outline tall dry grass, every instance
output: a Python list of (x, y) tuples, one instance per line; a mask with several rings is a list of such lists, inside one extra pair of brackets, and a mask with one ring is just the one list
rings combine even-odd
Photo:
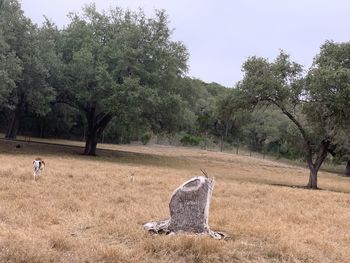
[[(307, 182), (308, 171), (302, 168), (271, 161), (233, 155), (182, 148), (150, 146), (121, 146), (103, 145), (98, 157), (88, 157), (80, 155), (80, 143), (73, 143), (75, 147), (21, 143), (21, 149), (14, 148), (17, 143), (0, 141), (0, 262), (350, 262), (350, 179), (324, 173), (320, 173), (319, 186), (324, 190), (314, 191), (287, 186), (302, 186)], [(199, 236), (151, 236), (143, 231), (142, 224), (146, 221), (169, 218), (168, 204), (172, 191), (190, 177), (200, 174), (200, 167), (216, 178), (208, 222), (213, 229), (227, 232), (232, 237), (227, 241), (218, 241)], [(32, 177), (31, 168), (32, 159), (41, 156), (47, 164), (41, 178), (35, 183)], [(130, 172), (134, 172), (136, 180), (130, 181)]]

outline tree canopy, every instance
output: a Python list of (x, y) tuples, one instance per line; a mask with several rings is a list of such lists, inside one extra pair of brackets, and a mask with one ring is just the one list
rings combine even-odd
[(94, 5), (85, 7), (83, 16), (71, 14), (71, 22), (62, 33), (61, 50), (66, 77), (65, 86), (60, 92), (63, 101), (82, 111), (86, 116), (88, 127), (88, 135), (86, 143), (85, 153), (94, 155), (98, 139), (107, 125), (114, 117), (122, 121), (133, 121), (145, 126), (146, 120), (151, 129), (157, 131), (166, 129), (170, 130), (176, 127), (177, 116), (181, 110), (179, 96), (175, 94), (175, 83), (186, 73), (188, 52), (182, 43), (172, 41), (167, 17), (164, 11), (157, 11), (154, 18), (146, 18), (142, 11), (137, 12), (125, 11), (119, 8), (111, 10), (107, 13), (97, 11)]
[(26, 110), (39, 115), (45, 115), (50, 109), (49, 102), (55, 99), (55, 91), (50, 84), (49, 81), (51, 71), (47, 65), (53, 63), (52, 57), (48, 57), (46, 53), (52, 51), (46, 48), (46, 44), (49, 40), (45, 38), (40, 38), (40, 29), (25, 17), (18, 2), (14, 0), (1, 1), (2, 9), (1, 7), (0, 33), (2, 37), (0, 41), (1, 48), (0, 55), (2, 59), (0, 65), (3, 69), (1, 75), (4, 80), (1, 86), (2, 100), (6, 99), (4, 104), (11, 112), (11, 118), (6, 137), (11, 139), (16, 137), (20, 120)]

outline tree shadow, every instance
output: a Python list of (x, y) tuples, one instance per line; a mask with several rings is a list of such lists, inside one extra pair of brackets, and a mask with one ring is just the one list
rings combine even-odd
[(274, 183), (265, 183), (263, 184), (279, 187), (286, 187), (296, 189), (300, 189), (312, 191), (321, 191), (334, 192), (339, 193), (350, 194), (350, 191), (344, 191), (333, 189), (326, 189), (320, 188), (314, 189), (306, 187), (308, 186), (302, 185), (292, 185), (288, 184)]
[(184, 169), (193, 163), (194, 160), (188, 161), (185, 157), (163, 156), (150, 153), (140, 153), (128, 151), (107, 149), (97, 149), (97, 156), (84, 155), (83, 153), (84, 147), (76, 145), (71, 145), (55, 143), (39, 142), (36, 141), (26, 142), (22, 140), (12, 140), (0, 139), (0, 154), (34, 155), (59, 156), (73, 157), (79, 159), (100, 162), (107, 162), (129, 164), (135, 164), (149, 166), (169, 167), (170, 168)]

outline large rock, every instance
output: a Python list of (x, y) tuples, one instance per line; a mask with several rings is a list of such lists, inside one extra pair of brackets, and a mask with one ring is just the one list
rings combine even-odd
[(209, 209), (210, 201), (214, 185), (214, 178), (208, 178), (203, 176), (199, 176), (193, 178), (186, 182), (175, 190), (171, 198), (169, 206), (170, 210), (170, 219), (158, 221), (155, 221), (144, 224), (144, 229), (150, 232), (157, 233), (177, 233), (181, 232), (201, 234), (206, 234), (217, 239), (221, 239), (226, 237), (225, 233), (211, 231), (208, 224)]

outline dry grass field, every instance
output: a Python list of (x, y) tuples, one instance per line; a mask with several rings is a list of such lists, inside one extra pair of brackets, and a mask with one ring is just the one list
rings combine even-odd
[[(0, 262), (350, 262), (350, 179), (323, 172), (319, 175), (319, 186), (324, 190), (314, 191), (291, 186), (301, 186), (307, 183), (308, 171), (304, 168), (269, 160), (263, 160), (224, 153), (210, 152), (194, 149), (154, 146), (123, 146), (101, 145), (98, 157), (81, 156), (81, 143), (66, 142), (76, 146), (63, 146), (32, 143), (21, 143), (21, 149), (15, 148), (16, 142), (0, 141)], [(212, 229), (226, 232), (232, 237), (226, 241), (219, 241), (201, 236), (152, 236), (143, 231), (142, 224), (148, 221), (169, 218), (168, 203), (173, 190), (189, 178), (200, 174), (200, 167), (216, 178), (209, 216), (209, 224)], [(38, 181), (34, 182), (31, 172), (32, 159), (39, 156), (45, 160), (46, 167)], [(132, 182), (129, 177), (130, 172), (135, 172), (136, 180)]]

